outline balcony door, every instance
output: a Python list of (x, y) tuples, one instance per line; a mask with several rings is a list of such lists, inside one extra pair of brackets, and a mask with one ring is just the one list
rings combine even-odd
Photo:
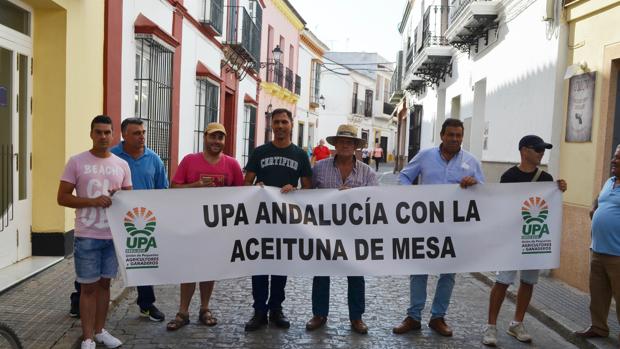
[(31, 70), (32, 42), (30, 36), (30, 12), (10, 3), (5, 3), (0, 5), (0, 11), (8, 11), (11, 16), (0, 18), (0, 269), (31, 255), (31, 245), (30, 241), (32, 212), (31, 152), (32, 147), (31, 88)]

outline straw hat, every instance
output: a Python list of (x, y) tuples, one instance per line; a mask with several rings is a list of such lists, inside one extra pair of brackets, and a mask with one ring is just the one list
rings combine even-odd
[(335, 143), (338, 137), (352, 139), (356, 141), (356, 146), (355, 144), (356, 149), (364, 147), (366, 145), (366, 141), (356, 136), (358, 130), (356, 126), (348, 124), (343, 124), (338, 127), (336, 135), (327, 137), (326, 140), (328, 143), (335, 146)]

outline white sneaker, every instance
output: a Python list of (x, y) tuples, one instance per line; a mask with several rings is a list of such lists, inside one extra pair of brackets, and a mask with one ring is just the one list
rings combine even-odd
[(528, 343), (532, 341), (531, 337), (527, 332), (522, 322), (513, 325), (511, 322), (507, 331), (508, 334), (514, 337), (521, 342), (523, 342)]
[(102, 329), (102, 332), (98, 334), (95, 334), (95, 339), (97, 343), (101, 343), (103, 344), (108, 348), (116, 348), (121, 346), (122, 342), (117, 338), (113, 336), (108, 332), (104, 329)]
[(89, 338), (81, 342), (81, 349), (96, 349), (96, 344), (93, 340)]
[(484, 345), (491, 346), (496, 346), (497, 342), (497, 330), (496, 325), (492, 325), (488, 324), (485, 329), (483, 337), (482, 342)]

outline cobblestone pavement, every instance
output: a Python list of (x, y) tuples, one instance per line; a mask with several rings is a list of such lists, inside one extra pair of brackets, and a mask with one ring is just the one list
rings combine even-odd
[[(291, 320), (291, 329), (285, 330), (270, 327), (251, 333), (244, 332), (244, 324), (252, 314), (251, 283), (249, 277), (217, 282), (210, 306), (220, 323), (214, 327), (207, 327), (199, 324), (196, 319), (199, 306), (197, 292), (190, 309), (190, 324), (176, 332), (166, 332), (165, 323), (155, 323), (138, 316), (138, 309), (135, 303), (136, 293), (133, 289), (109, 317), (107, 329), (124, 340), (123, 348), (379, 348), (485, 348), (481, 343), (481, 331), (486, 318), (489, 288), (468, 274), (458, 275), (447, 321), (454, 329), (454, 338), (441, 337), (425, 326), (419, 331), (404, 335), (393, 335), (390, 329), (403, 320), (408, 303), (408, 276), (366, 277), (366, 313), (363, 317), (370, 329), (368, 335), (358, 335), (350, 331), (346, 301), (346, 278), (332, 278), (330, 317), (326, 326), (314, 332), (306, 332), (305, 323), (311, 316), (311, 278), (290, 277), (286, 288), (287, 298), (284, 304), (284, 310)], [(577, 348), (528, 314), (525, 323), (535, 342), (529, 345), (521, 343), (504, 333), (514, 311), (514, 304), (507, 299), (500, 314), (499, 331), (500, 348)], [(179, 292), (178, 286), (156, 286), (157, 304), (169, 319), (177, 312)], [(429, 279), (429, 295), (433, 294), (436, 278)], [(424, 322), (428, 322), (430, 299), (424, 315)]]

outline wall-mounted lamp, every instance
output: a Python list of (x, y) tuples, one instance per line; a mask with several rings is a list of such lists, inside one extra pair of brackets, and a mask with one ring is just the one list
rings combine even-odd
[(320, 95), (319, 99), (319, 103), (322, 108), (325, 109), (325, 97), (322, 95)]
[(565, 80), (570, 78), (574, 76), (590, 72), (590, 68), (588, 67), (587, 62), (583, 61), (585, 62), (579, 62), (575, 64), (573, 64), (567, 67), (564, 77)]
[(282, 57), (283, 52), (280, 48), (279, 45), (275, 45), (277, 46), (272, 50), (272, 60), (267, 59), (267, 62), (260, 62), (260, 68), (268, 68), (270, 71), (269, 66), (276, 65), (280, 63), (281, 55)]

